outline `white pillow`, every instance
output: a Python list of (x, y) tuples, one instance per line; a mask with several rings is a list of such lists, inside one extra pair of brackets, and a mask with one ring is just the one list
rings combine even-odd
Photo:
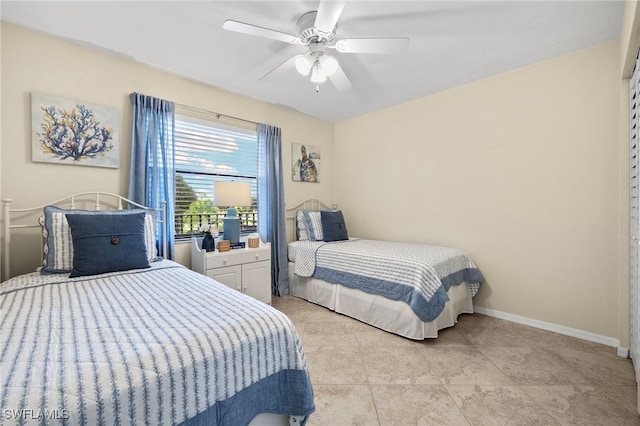
[(309, 240), (309, 232), (308, 228), (307, 221), (302, 210), (298, 210), (296, 215), (297, 233), (297, 239), (300, 241), (305, 241)]
[(306, 219), (308, 230), (310, 240), (318, 241), (322, 241), (324, 238), (320, 211), (304, 211), (304, 216)]

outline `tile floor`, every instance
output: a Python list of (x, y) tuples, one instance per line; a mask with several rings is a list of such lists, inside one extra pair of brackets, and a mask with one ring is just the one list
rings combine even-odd
[(292, 296), (273, 299), (273, 305), (290, 317), (299, 332), (307, 359), (315, 394), (316, 410), (307, 422), (308, 426), (327, 425), (565, 425), (640, 425), (640, 417), (636, 413), (636, 390), (631, 360), (617, 357), (613, 348), (478, 314), (461, 316), (455, 327), (441, 331), (438, 338), (417, 342), (385, 332)]

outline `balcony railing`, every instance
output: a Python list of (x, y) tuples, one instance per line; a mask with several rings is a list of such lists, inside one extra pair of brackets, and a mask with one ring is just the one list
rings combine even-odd
[[(226, 212), (221, 212), (217, 213), (181, 214), (176, 214), (175, 219), (175, 235), (177, 239), (182, 238), (189, 237), (194, 234), (200, 235), (202, 234), (200, 230), (201, 226), (208, 224), (216, 227), (221, 232), (223, 232), (223, 220), (226, 216)], [(251, 210), (253, 211), (237, 212), (240, 219), (241, 233), (249, 233), (257, 231), (257, 210)]]

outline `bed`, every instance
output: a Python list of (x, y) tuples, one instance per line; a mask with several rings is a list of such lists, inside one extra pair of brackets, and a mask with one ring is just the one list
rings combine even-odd
[[(274, 308), (171, 261), (157, 257), (157, 241), (148, 234), (165, 216), (113, 194), (84, 192), (53, 204), (70, 201), (71, 208), (47, 206), (44, 213), (36, 213), (42, 225), (35, 223), (36, 231), (44, 234), (43, 265), (39, 271), (13, 277), (0, 284), (1, 337), (0, 358), (0, 403), (4, 420), (22, 424), (151, 425), (225, 425), (304, 424), (314, 410), (313, 391), (299, 337), (290, 320)], [(31, 211), (42, 212), (43, 208), (12, 210), (7, 200), (3, 203), (3, 272), (8, 274), (10, 234), (13, 229), (34, 226), (10, 223), (12, 215), (23, 217)], [(78, 200), (84, 196), (95, 197), (95, 210), (80, 210)], [(106, 196), (116, 199), (116, 210), (106, 212), (102, 201)], [(110, 249), (127, 251), (122, 258)], [(56, 241), (65, 234), (73, 241)]]
[(342, 212), (315, 199), (309, 199), (287, 209), (286, 217), (296, 238), (288, 244), (289, 276), (291, 294), (386, 331), (415, 340), (437, 338), (439, 330), (455, 325), (458, 316), (463, 313), (473, 313), (473, 299), (484, 279), (473, 260), (464, 251), (454, 248), (361, 239), (348, 235)]

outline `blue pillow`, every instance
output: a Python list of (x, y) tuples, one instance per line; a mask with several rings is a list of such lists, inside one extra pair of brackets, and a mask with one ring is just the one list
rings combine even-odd
[(321, 218), (323, 234), (325, 242), (348, 240), (348, 235), (342, 212), (338, 210), (339, 211), (321, 211)]
[(42, 274), (69, 273), (73, 267), (73, 245), (70, 230), (66, 218), (66, 214), (102, 215), (125, 215), (146, 212), (147, 215), (145, 219), (147, 254), (150, 263), (156, 259), (156, 225), (155, 212), (139, 209), (105, 211), (97, 210), (65, 209), (54, 206), (45, 206), (41, 222), (44, 240), (43, 253), (44, 251)]
[(145, 240), (145, 212), (123, 215), (101, 214), (90, 215), (66, 213), (66, 218), (70, 228), (73, 245), (73, 268), (69, 277), (75, 277), (150, 267)]

